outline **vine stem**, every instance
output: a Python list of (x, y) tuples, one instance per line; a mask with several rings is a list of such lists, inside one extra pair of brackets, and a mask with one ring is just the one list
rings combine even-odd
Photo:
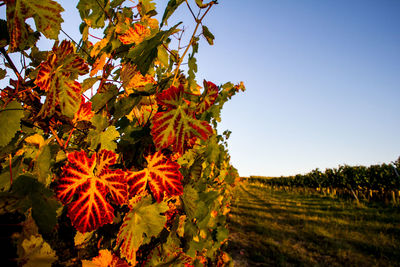
[(13, 181), (12, 168), (12, 156), (13, 155), (9, 154), (9, 162), (10, 176), (10, 184), (11, 186)]
[(66, 141), (64, 145), (64, 149), (66, 149), (70, 140), (75, 129), (76, 128), (72, 128), (72, 129), (69, 135), (67, 140)]
[(190, 41), (183, 54), (182, 57), (180, 57), (178, 64), (176, 68), (174, 78), (172, 84), (172, 85), (175, 84), (179, 71), (179, 69), (183, 61), (183, 60), (192, 44), (193, 41), (199, 26), (202, 24), (202, 21), (211, 8), (213, 6), (214, 2), (211, 2), (207, 9), (200, 19), (196, 18), (196, 26), (192, 35)]
[(52, 126), (49, 126), (49, 128), (52, 133), (56, 139), (58, 143), (61, 148), (65, 148), (64, 147), (63, 141), (59, 138), (57, 134), (54, 130)]
[(11, 67), (18, 78), (19, 81), (22, 81), (23, 80), (20, 74), (15, 66), (13, 62), (4, 48), (3, 46), (1, 49), (0, 47), (0, 51), (4, 56)]

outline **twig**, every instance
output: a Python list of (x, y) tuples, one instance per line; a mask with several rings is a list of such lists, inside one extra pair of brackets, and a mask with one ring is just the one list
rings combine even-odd
[(196, 20), (197, 18), (193, 12), (188, 2), (186, 1), (188, 0), (185, 0), (186, 3), (189, 9), (189, 10), (191, 13), (194, 19)]
[(61, 30), (74, 44), (82, 50), (83, 50), (86, 55), (89, 56), (90, 56), (88, 52), (84, 49), (82, 49), (82, 46), (81, 46), (71, 37), (62, 29)]
[(69, 135), (67, 140), (64, 145), (64, 149), (66, 149), (70, 140), (75, 129), (76, 128), (72, 128), (72, 129)]
[(13, 155), (9, 154), (9, 162), (10, 176), (10, 185), (12, 185), (13, 178), (12, 171), (12, 156)]
[(212, 6), (213, 6), (214, 2), (210, 2), (208, 7), (206, 11), (199, 20), (196, 17), (196, 26), (189, 43), (184, 52), (177, 65), (174, 77), (172, 84), (174, 84), (176, 81), (179, 71), (179, 69), (184, 58), (192, 44), (194, 38), (196, 34), (198, 28), (206, 14), (208, 13)]
[(11, 67), (18, 78), (19, 81), (22, 81), (23, 80), (20, 74), (15, 66), (13, 62), (6, 51), (5, 50), (3, 46), (2, 48), (1, 46), (0, 51), (4, 56)]
[(61, 148), (65, 148), (64, 147), (63, 141), (59, 138), (57, 134), (52, 127), (53, 126), (49, 126), (49, 128), (52, 133), (56, 139), (58, 143)]

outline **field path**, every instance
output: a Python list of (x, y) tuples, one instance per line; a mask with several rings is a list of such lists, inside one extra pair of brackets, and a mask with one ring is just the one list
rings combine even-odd
[(340, 200), (320, 195), (302, 194), (294, 192), (275, 191), (263, 186), (244, 183), (237, 187), (229, 219), (230, 234), (228, 246), (228, 251), (233, 258), (236, 266), (380, 266), (400, 266), (400, 211), (398, 207), (367, 206), (357, 205), (352, 202)]

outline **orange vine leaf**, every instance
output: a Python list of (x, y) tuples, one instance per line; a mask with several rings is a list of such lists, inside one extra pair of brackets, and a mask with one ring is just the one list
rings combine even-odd
[(179, 170), (180, 166), (178, 163), (174, 162), (167, 158), (159, 151), (154, 154), (146, 157), (147, 167), (141, 171), (133, 172), (129, 171), (127, 175), (127, 180), (129, 188), (129, 196), (133, 197), (145, 191), (148, 186), (157, 202), (162, 202), (165, 192), (168, 197), (180, 195), (183, 193), (182, 181), (183, 177)]
[(109, 193), (114, 204), (121, 205), (127, 201), (127, 186), (125, 177), (125, 173), (121, 170), (113, 170), (109, 169), (110, 165), (115, 164), (117, 157), (115, 153), (107, 150), (103, 150), (99, 153), (95, 153), (89, 158), (84, 150), (72, 152), (68, 156), (68, 163), (63, 167), (63, 172), (56, 188), (57, 196), (64, 205), (68, 205), (68, 214), (75, 228), (83, 233), (94, 230), (105, 224), (112, 222), (114, 217), (114, 210), (106, 197)]

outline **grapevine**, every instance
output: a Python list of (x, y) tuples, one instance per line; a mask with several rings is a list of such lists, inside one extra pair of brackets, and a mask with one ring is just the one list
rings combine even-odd
[[(11, 236), (16, 254), (9, 259), (12, 264), (51, 266), (198, 266), (233, 264), (223, 249), (228, 237), (226, 220), (230, 207), (231, 193), (239, 175), (231, 164), (226, 142), (230, 132), (218, 133), (217, 128), (224, 103), (238, 92), (245, 90), (243, 83), (217, 85), (211, 81), (196, 82), (195, 75), (197, 71), (196, 56), (201, 43), (214, 44), (214, 37), (203, 21), (218, 1), (204, 1), (169, 0), (160, 22), (156, 18), (156, 4), (151, 0), (128, 1), (118, 0), (79, 0), (77, 7), (82, 21), (80, 26), (81, 40), (73, 40), (62, 27), (64, 7), (53, 0), (1, 0), (0, 8), (6, 11), (6, 20), (1, 20), (0, 47), (5, 69), (0, 68), (0, 77), (7, 86), (1, 89), (0, 108), (0, 218), (17, 217), (22, 228)], [(196, 25), (185, 47), (181, 42), (186, 30), (182, 23), (168, 27), (168, 20), (181, 4), (193, 16)], [(46, 37), (52, 48), (48, 51), (42, 50), (37, 41)], [(21, 65), (15, 62), (16, 55), (21, 58)], [(103, 36), (94, 35), (100, 29), (104, 32)], [(185, 62), (188, 67), (187, 72), (181, 69)]]

